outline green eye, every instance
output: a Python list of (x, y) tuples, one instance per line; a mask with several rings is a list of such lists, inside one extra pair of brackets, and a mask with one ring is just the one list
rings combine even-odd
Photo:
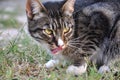
[(45, 29), (44, 32), (49, 35), (50, 35), (54, 32), (50, 29)]
[(65, 27), (63, 31), (65, 33), (69, 32), (70, 31), (70, 27)]

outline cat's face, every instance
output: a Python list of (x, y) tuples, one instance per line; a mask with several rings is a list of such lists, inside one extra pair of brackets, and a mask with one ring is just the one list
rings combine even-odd
[(74, 21), (72, 16), (74, 9), (74, 4), (75, 0), (66, 0), (62, 6), (60, 7), (59, 8), (59, 10), (57, 10), (58, 8), (49, 10), (48, 10), (45, 5), (44, 7), (38, 0), (28, 0), (27, 3), (26, 9), (28, 18), (28, 23), (29, 31), (32, 37), (33, 37), (38, 41), (41, 43), (43, 43), (47, 44), (47, 45), (54, 54), (62, 50), (67, 47), (68, 42), (71, 40), (74, 33)]

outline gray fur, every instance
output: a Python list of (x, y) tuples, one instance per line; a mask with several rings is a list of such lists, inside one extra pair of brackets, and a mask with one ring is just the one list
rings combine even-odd
[[(58, 43), (58, 39), (61, 38), (66, 46), (60, 51), (58, 51), (58, 54), (62, 55), (64, 59), (70, 61), (72, 66), (73, 67), (78, 69), (75, 70), (77, 70), (86, 63), (86, 57), (91, 62), (96, 64), (98, 69), (100, 68), (100, 72), (103, 70), (101, 66), (107, 66), (110, 62), (110, 61), (120, 57), (120, 1), (118, 0), (78, 0), (74, 3), (74, 7), (72, 6), (73, 2), (70, 2), (69, 6), (64, 5), (67, 1), (68, 0), (64, 1), (52, 2), (47, 2), (43, 4), (44, 8), (46, 8), (47, 12), (46, 13), (45, 9), (40, 8), (39, 14), (33, 16), (32, 15), (33, 19), (28, 18), (28, 25), (29, 31), (32, 37), (38, 41), (40, 43), (45, 42), (43, 43), (47, 44), (47, 48), (52, 51), (52, 49), (57, 48), (59, 47)], [(51, 35), (46, 35), (44, 30), (46, 29), (47, 28), (53, 31)], [(63, 32), (65, 28), (70, 28), (69, 32), (65, 33)], [(69, 15), (66, 13), (66, 8), (68, 8), (67, 11), (73, 15)], [(58, 56), (60, 55), (53, 54), (51, 55), (59, 57)], [(41, 14), (45, 15), (43, 16), (39, 15)], [(81, 73), (80, 72), (76, 72), (82, 74), (82, 70)], [(65, 10), (63, 9), (65, 6)], [(74, 8), (74, 12), (72, 11)]]

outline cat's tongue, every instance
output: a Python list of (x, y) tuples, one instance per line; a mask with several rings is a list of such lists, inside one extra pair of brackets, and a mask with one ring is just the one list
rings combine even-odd
[(52, 49), (52, 53), (55, 54), (59, 51), (62, 50), (62, 47), (57, 47), (59, 48)]

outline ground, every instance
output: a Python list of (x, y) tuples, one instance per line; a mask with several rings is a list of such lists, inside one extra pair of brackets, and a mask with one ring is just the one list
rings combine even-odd
[(25, 0), (1, 0), (0, 3), (0, 80), (120, 80), (120, 75), (119, 71), (118, 73), (114, 72), (119, 70), (120, 66), (119, 62), (113, 65), (115, 66), (111, 67), (113, 71), (110, 72), (105, 74), (99, 74), (94, 66), (93, 67), (89, 67), (87, 72), (86, 73), (82, 75), (77, 77), (67, 74), (66, 73), (67, 66), (59, 66), (57, 67), (53, 70), (46, 70), (43, 65), (51, 58), (41, 46), (29, 36), (29, 34), (27, 30), (27, 26), (25, 12)]

